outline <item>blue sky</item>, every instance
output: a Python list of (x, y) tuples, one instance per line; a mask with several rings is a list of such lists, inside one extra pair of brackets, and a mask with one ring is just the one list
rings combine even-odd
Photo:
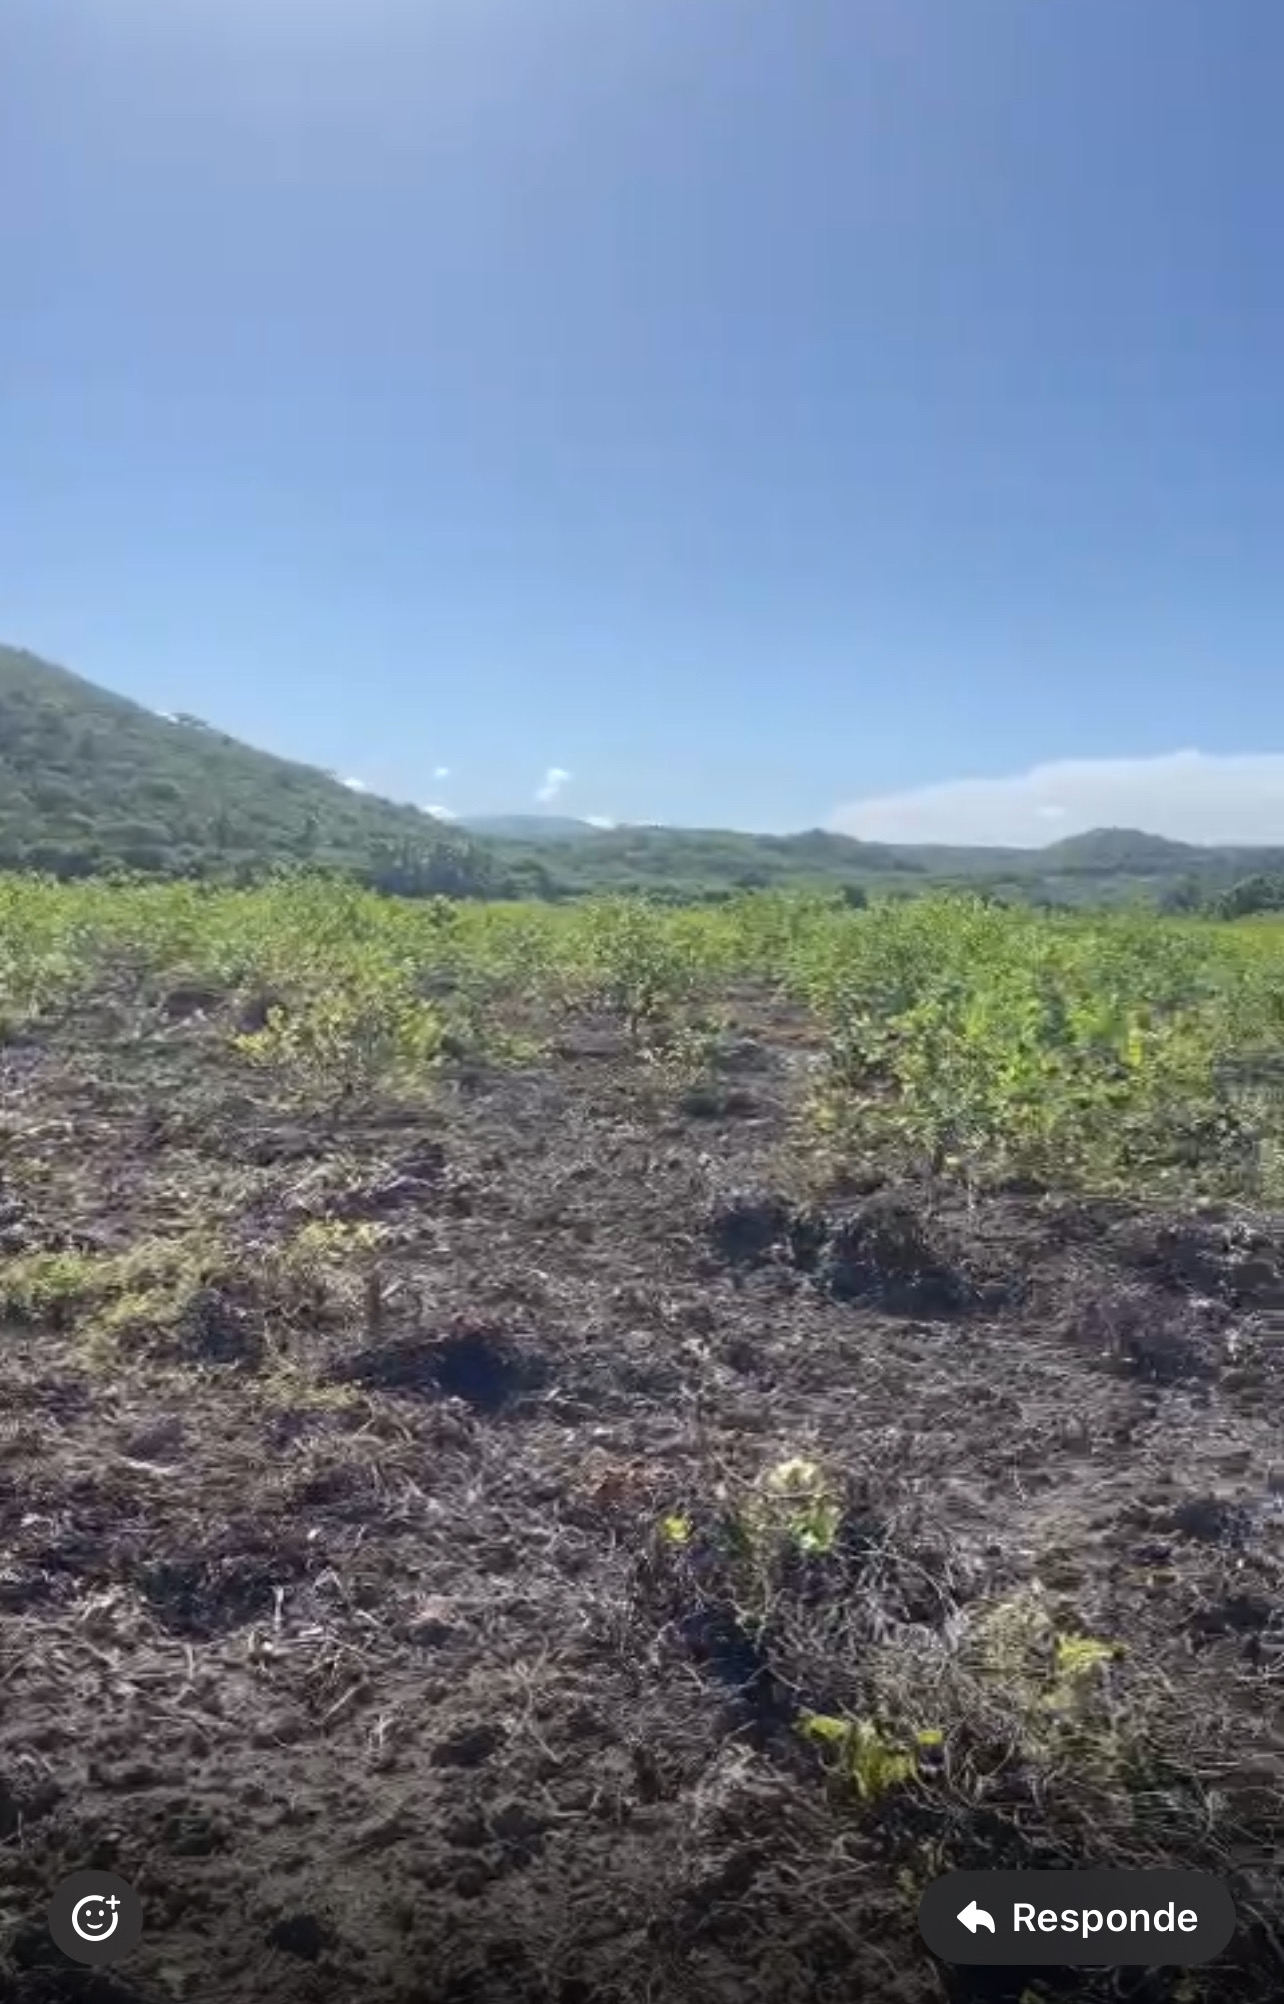
[(839, 824), (863, 833), (1036, 842), (1095, 821), (1139, 821), (1168, 833), (1284, 840), (1284, 119), (1284, 8), (1275, 0), (181, 0), (5, 0), (0, 98), (0, 633), (163, 710), (191, 710), (254, 742), (455, 811), (534, 807), (537, 790), (569, 813), (768, 828)]

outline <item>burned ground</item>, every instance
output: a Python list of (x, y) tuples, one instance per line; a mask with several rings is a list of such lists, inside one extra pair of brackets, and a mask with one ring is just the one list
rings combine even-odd
[[(1228, 1211), (1156, 1217), (1126, 1203), (1013, 1192), (978, 1197), (866, 1175), (828, 1190), (799, 1174), (792, 1115), (806, 1031), (744, 998), (722, 1078), (667, 1096), (609, 1023), (573, 1024), (526, 1069), (448, 1068), (423, 1102), (285, 1114), (230, 1064), (207, 996), (159, 1010), (147, 1037), (76, 1020), (5, 1053), (0, 1226), (9, 1263), (57, 1253), (68, 1265), (7, 1304), (0, 1501), (0, 1910), (4, 1993), (19, 2002), (488, 2004), (846, 1999), (1267, 1999), (1284, 1985), (1276, 1851), (1284, 1760), (1284, 1466), (1279, 1222)], [(914, 1928), (921, 1887), (949, 1866), (1164, 1863), (1203, 1865), (1231, 1875), (1242, 1923), (1229, 1958), (1197, 1972), (968, 1972), (934, 1964)], [(95, 1978), (60, 1959), (42, 1908), (64, 1874), (95, 1863), (120, 1871), (146, 1899), (147, 1934), (127, 1967)], [(767, 1545), (763, 1473), (789, 1463), (826, 1471), (824, 1534)], [(1053, 1660), (1087, 1641), (1094, 1674), (1061, 1704)], [(858, 1722), (885, 1765), (835, 1757), (835, 1721)]]

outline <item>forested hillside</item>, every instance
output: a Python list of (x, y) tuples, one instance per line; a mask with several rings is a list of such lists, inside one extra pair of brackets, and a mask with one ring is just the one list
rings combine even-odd
[(0, 867), (37, 869), (70, 879), (119, 868), (157, 876), (248, 877), (278, 864), (309, 864), (401, 888), (468, 889), (486, 877), (478, 845), (417, 809), (358, 794), (323, 772), (246, 746), (193, 718), (171, 720), (22, 651), (0, 647)]
[(65, 879), (117, 872), (246, 882), (286, 865), (332, 871), (375, 888), (404, 894), (556, 899), (602, 892), (643, 893), (670, 903), (703, 903), (752, 889), (825, 889), (854, 901), (953, 886), (1015, 902), (1063, 904), (1150, 902), (1172, 910), (1207, 910), (1230, 916), (1284, 906), (1284, 849), (1200, 848), (1129, 829), (1095, 829), (1040, 849), (873, 843), (819, 828), (788, 835), (650, 826), (599, 827), (559, 815), (494, 815), (459, 824), (352, 789), (332, 774), (247, 746), (194, 716), (165, 717), (26, 652), (0, 646), (0, 868), (37, 870)]

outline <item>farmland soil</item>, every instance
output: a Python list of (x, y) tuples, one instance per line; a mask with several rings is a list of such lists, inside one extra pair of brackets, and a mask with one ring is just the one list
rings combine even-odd
[[(149, 1040), (74, 1021), (4, 1056), (0, 1223), (7, 1258), (60, 1249), (101, 1260), (210, 1226), (224, 1250), (166, 1315), (149, 1294), (107, 1324), (84, 1305), (14, 1316), (0, 1339), (0, 1991), (17, 2004), (359, 2004), (760, 2004), (821, 2000), (1262, 1999), (1284, 1990), (1276, 1849), (1284, 1760), (1283, 1238), (1276, 1220), (1014, 1192), (974, 1196), (869, 1175), (840, 1189), (801, 1186), (791, 1125), (805, 1070), (800, 1025), (744, 998), (724, 1081), (666, 1096), (609, 1022), (575, 1023), (527, 1069), (456, 1068), (425, 1099), (287, 1113), (227, 1061), (215, 1010), (162, 1010)], [(978, 1607), (1026, 1598), (1119, 1656), (1121, 1760), (1142, 1686), (1162, 1692), (1141, 1781), (1121, 1782), (1115, 1821), (1097, 1822), (1075, 1761), (986, 1784), (953, 1743), (886, 1793), (856, 1785), (801, 1728), (809, 1714), (856, 1715), (867, 1651), (905, 1645), (907, 1712), (930, 1723), (933, 1692), (908, 1685)], [(915, 1931), (917, 1893), (946, 1865), (1163, 1862), (1224, 1870), (1241, 1909), (1233, 1950), (1207, 1971), (966, 1971), (934, 1962)], [(680, 1550), (774, 1465), (798, 1457), (836, 1472), (850, 1540), (835, 1617), (771, 1641)], [(61, 1878), (93, 1864), (121, 1873), (145, 1901), (143, 1943), (118, 1969), (94, 1975), (59, 1955), (42, 1915)], [(331, 1266), (282, 1296), (273, 1253), (310, 1225)]]

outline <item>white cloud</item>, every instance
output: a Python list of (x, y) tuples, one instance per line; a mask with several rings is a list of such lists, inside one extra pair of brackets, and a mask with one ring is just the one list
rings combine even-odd
[(370, 790), (364, 781), (354, 777), (347, 777), (342, 780), (342, 784), (347, 788), (355, 792), (363, 793)]
[(955, 780), (844, 804), (830, 816), (830, 828), (863, 839), (894, 843), (922, 842), (1032, 846), (1101, 826), (1131, 827), (1173, 839), (1199, 843), (1284, 843), (1284, 753), (1214, 754), (1185, 750), (1152, 757), (1057, 761), (1004, 777)]
[(433, 772), (433, 778), (437, 780), (443, 780), (448, 779), (451, 775), (451, 769), (445, 765), (438, 765)]
[(534, 796), (537, 801), (547, 804), (556, 800), (572, 775), (568, 770), (552, 765), (545, 773), (543, 781)]
[(613, 818), (602, 815), (588, 815), (583, 818), (589, 826), (599, 830), (611, 830), (616, 828), (617, 824)]
[(449, 808), (440, 804), (426, 804), (421, 807), (421, 812), (434, 818), (451, 821), (457, 818), (454, 812)]

